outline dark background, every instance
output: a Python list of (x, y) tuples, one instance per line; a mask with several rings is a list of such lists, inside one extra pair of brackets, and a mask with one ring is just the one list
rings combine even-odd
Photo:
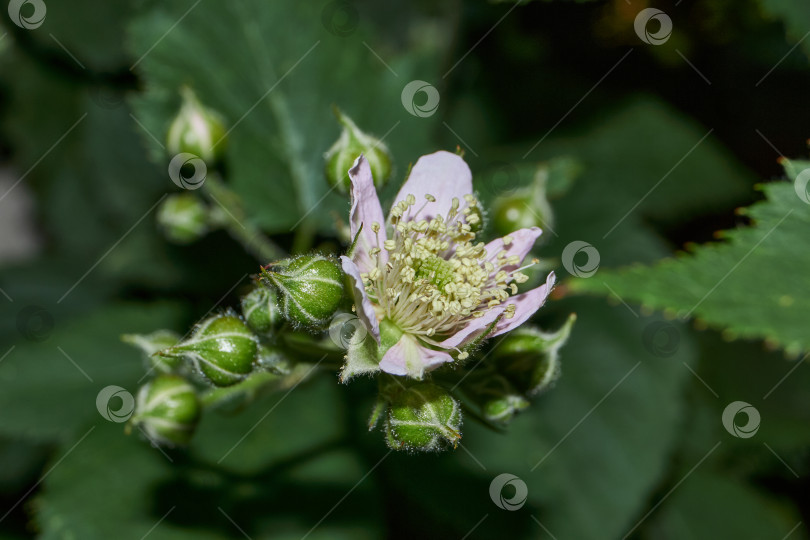
[[(161, 452), (100, 416), (93, 405), (99, 389), (113, 383), (134, 392), (145, 370), (141, 358), (118, 340), (119, 334), (169, 328), (182, 333), (212, 307), (236, 306), (242, 276), (256, 272), (258, 263), (222, 230), (192, 245), (169, 244), (148, 211), (164, 193), (178, 191), (165, 175), (169, 156), (160, 146), (179, 101), (178, 87), (188, 83), (232, 124), (317, 41), (319, 46), (229, 136), (224, 175), (246, 202), (247, 216), (286, 249), (335, 246), (334, 222), (347, 211), (347, 201), (333, 192), (302, 226), (295, 222), (329, 189), (320, 171), (322, 155), (340, 133), (329, 108), (336, 103), (364, 129), (386, 138), (396, 165), (395, 178), (382, 196), (390, 200), (409, 165), (424, 153), (460, 146), (478, 179), (498, 170), (527, 183), (524, 168), (563, 154), (583, 163), (581, 177), (552, 200), (557, 221), (539, 253), (557, 268), (563, 246), (575, 239), (597, 240), (711, 128), (711, 134), (600, 248), (604, 268), (657, 261), (692, 243), (715, 242), (715, 231), (749, 224), (733, 211), (763, 197), (752, 186), (783, 177), (777, 157), (806, 157), (810, 123), (809, 8), (799, 0), (651, 2), (673, 19), (673, 34), (663, 46), (645, 45), (633, 31), (633, 19), (649, 2), (603, 1), (388, 3), (264, 2), (47, 2), (47, 17), (40, 28), (25, 30), (0, 16), (0, 152), (3, 168), (0, 201), (0, 310), (0, 538), (95, 538), (302, 538), (473, 538), (807, 538), (808, 504), (808, 370), (794, 367), (777, 348), (673, 322), (676, 339), (662, 349), (649, 335), (661, 316), (600, 298), (567, 296), (564, 286), (534, 322), (555, 329), (573, 311), (580, 317), (562, 356), (563, 376), (503, 433), (492, 432), (467, 419), (461, 448), (442, 455), (389, 454), (380, 434), (364, 429), (375, 386), (369, 379), (338, 386), (334, 373), (322, 373), (296, 390), (263, 420), (282, 394), (267, 395), (241, 410), (207, 414), (191, 447)], [(441, 91), (440, 109), (428, 119), (409, 116), (400, 104), (401, 87), (414, 78), (428, 81)], [(762, 430), (750, 439), (734, 438), (719, 422), (725, 406), (736, 399), (753, 403), (762, 415)], [(501, 511), (488, 496), (490, 481), (506, 471), (526, 482), (530, 498), (518, 512)], [(502, 183), (476, 183), (486, 201), (504, 193)], [(278, 111), (285, 111), (303, 146), (295, 148)], [(222, 464), (220, 457), (258, 420), (260, 424)], [(304, 178), (291, 178), (290, 163), (302, 165)]]

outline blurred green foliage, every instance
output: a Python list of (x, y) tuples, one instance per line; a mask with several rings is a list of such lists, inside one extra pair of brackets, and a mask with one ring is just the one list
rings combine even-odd
[[(774, 346), (806, 351), (803, 231), (809, 209), (782, 179), (765, 186), (767, 198), (736, 218), (733, 209), (762, 197), (752, 188), (761, 178), (782, 177), (777, 154), (806, 155), (810, 11), (802, 0), (651, 2), (674, 19), (674, 35), (662, 46), (645, 45), (633, 31), (633, 19), (648, 2), (388, 3), (137, 0), (113, 4), (49, 1), (43, 27), (25, 31), (3, 16), (0, 32), (0, 148), (36, 201), (35, 223), (44, 243), (39, 256), (0, 267), (0, 337), (0, 537), (88, 538), (417, 538), (531, 538), (546, 535), (562, 538), (807, 538), (808, 495), (807, 367), (787, 360)], [(231, 126), (224, 175), (245, 202), (247, 217), (287, 249), (337, 246), (336, 224), (347, 221), (347, 200), (329, 189), (323, 175), (323, 154), (340, 134), (330, 108), (335, 104), (391, 148), (397, 170), (382, 198), (390, 201), (411, 164), (424, 152), (462, 147), (484, 202), (531, 182), (540, 162), (567, 155), (580, 172), (573, 181), (553, 178), (548, 190), (556, 221), (544, 234), (539, 256), (565, 278), (562, 252), (574, 240), (588, 241), (599, 250), (601, 267), (592, 278), (563, 282), (536, 322), (555, 329), (574, 311), (579, 319), (561, 356), (562, 377), (502, 434), (467, 420), (461, 446), (453, 453), (425, 456), (392, 454), (364, 426), (376, 388), (364, 379), (340, 386), (332, 374), (321, 375), (291, 392), (264, 396), (239, 410), (207, 415), (188, 450), (160, 450), (97, 413), (95, 398), (110, 383), (134, 391), (147, 369), (137, 352), (119, 341), (119, 335), (166, 327), (182, 333), (209, 310), (232, 305), (259, 265), (223, 232), (184, 248), (169, 244), (155, 225), (155, 205), (174, 188), (166, 173), (165, 134), (186, 83)], [(725, 337), (655, 316), (632, 302), (673, 310), (687, 309), (739, 263), (739, 267), (696, 311), (707, 323), (732, 330)], [(750, 439), (733, 438), (720, 423), (726, 404), (739, 400), (753, 404), (761, 412), (761, 429)], [(441, 91), (438, 113), (422, 119), (406, 112), (401, 89), (413, 79), (428, 81)], [(528, 484), (528, 501), (518, 512), (502, 511), (489, 496), (490, 481), (506, 471)], [(725, 238), (672, 261), (663, 261), (688, 242), (710, 242), (716, 229), (732, 229)], [(786, 294), (796, 298), (791, 314), (765, 307)], [(793, 211), (761, 251), (752, 249), (789, 209)], [(572, 289), (588, 289), (612, 300), (572, 294)], [(753, 338), (772, 337), (770, 349)]]

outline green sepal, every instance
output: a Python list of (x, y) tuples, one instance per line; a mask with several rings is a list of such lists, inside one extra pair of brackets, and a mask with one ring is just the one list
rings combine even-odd
[(369, 431), (375, 430), (375, 428), (383, 417), (386, 411), (388, 403), (387, 400), (379, 396), (373, 407), (368, 423), (368, 427)]
[(463, 351), (468, 353), (471, 357), (473, 353), (479, 349), (479, 348), (492, 332), (503, 317), (503, 314), (499, 314), (486, 328), (484, 331), (464, 347)]
[(391, 449), (423, 452), (444, 450), (451, 446), (455, 449), (461, 437), (460, 431), (462, 420), (461, 407), (458, 401), (453, 398), (447, 390), (438, 385), (430, 383), (417, 383), (401, 390), (391, 398), (386, 417), (385, 431), (387, 444)]
[(358, 242), (359, 238), (364, 226), (364, 223), (361, 223), (359, 228), (357, 232), (352, 240), (350, 245), (346, 252), (346, 256), (351, 259), (354, 255)]
[(531, 327), (522, 327), (512, 332), (502, 340), (492, 353), (493, 360), (498, 369), (518, 390), (527, 395), (535, 395), (549, 387), (559, 375), (559, 349), (566, 343), (576, 319), (576, 314), (571, 314), (562, 327), (555, 332), (547, 333)]
[(340, 376), (340, 380), (343, 384), (358, 375), (366, 375), (375, 373), (380, 371), (379, 364), (381, 358), (380, 349), (372, 335), (366, 333), (355, 332), (349, 340), (345, 356), (345, 362), (341, 370)]
[(144, 353), (146, 359), (155, 370), (166, 373), (175, 372), (181, 370), (184, 364), (181, 358), (161, 355), (159, 351), (176, 345), (180, 340), (180, 336), (172, 331), (163, 329), (147, 334), (125, 334), (120, 337), (123, 342), (138, 348)]

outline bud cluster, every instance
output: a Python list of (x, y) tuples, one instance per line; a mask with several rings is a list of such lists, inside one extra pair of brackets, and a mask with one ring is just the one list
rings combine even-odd
[(241, 315), (231, 310), (208, 317), (195, 326), (189, 336), (182, 338), (173, 332), (161, 330), (145, 335), (124, 335), (122, 339), (140, 349), (148, 359), (157, 376), (141, 388), (138, 399), (138, 409), (132, 421), (152, 440), (158, 443), (172, 445), (185, 444), (191, 437), (201, 408), (196, 387), (208, 385), (221, 388), (232, 387), (236, 388), (254, 374), (265, 373), (264, 378), (290, 375), (293, 371), (293, 354), (282, 331), (291, 327), (321, 330), (320, 325), (334, 315), (343, 299), (343, 272), (334, 259), (319, 255), (291, 257), (262, 269), (262, 278), (240, 299)]
[(534, 397), (550, 387), (559, 375), (559, 350), (566, 342), (576, 319), (576, 315), (571, 315), (562, 327), (555, 332), (547, 333), (533, 327), (522, 327), (510, 333), (489, 353), (487, 362), (473, 371), (467, 372), (460, 385), (462, 393), (475, 407), (485, 420), (495, 425), (507, 425), (516, 414), (529, 406), (529, 398)]

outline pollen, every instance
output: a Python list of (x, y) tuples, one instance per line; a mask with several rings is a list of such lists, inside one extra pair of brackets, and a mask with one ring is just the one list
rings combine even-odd
[[(369, 296), (385, 317), (395, 323), (403, 332), (410, 333), (429, 345), (435, 345), (458, 331), (473, 319), (482, 317), (490, 310), (507, 302), (510, 296), (517, 293), (517, 284), (525, 282), (527, 277), (519, 272), (520, 257), (509, 253), (513, 238), (504, 237), (504, 249), (488, 254), (483, 243), (476, 240), (482, 214), (478, 200), (470, 193), (461, 199), (453, 198), (447, 214), (431, 216), (421, 214), (437, 197), (425, 194), (425, 202), (418, 204), (415, 195), (409, 194), (395, 204), (390, 214), (392, 236), (368, 252), (377, 265), (361, 276)], [(515, 304), (505, 306), (504, 317), (511, 318), (515, 313)], [(383, 249), (388, 253), (387, 261), (380, 256)], [(374, 223), (371, 228), (376, 232), (380, 224)]]

